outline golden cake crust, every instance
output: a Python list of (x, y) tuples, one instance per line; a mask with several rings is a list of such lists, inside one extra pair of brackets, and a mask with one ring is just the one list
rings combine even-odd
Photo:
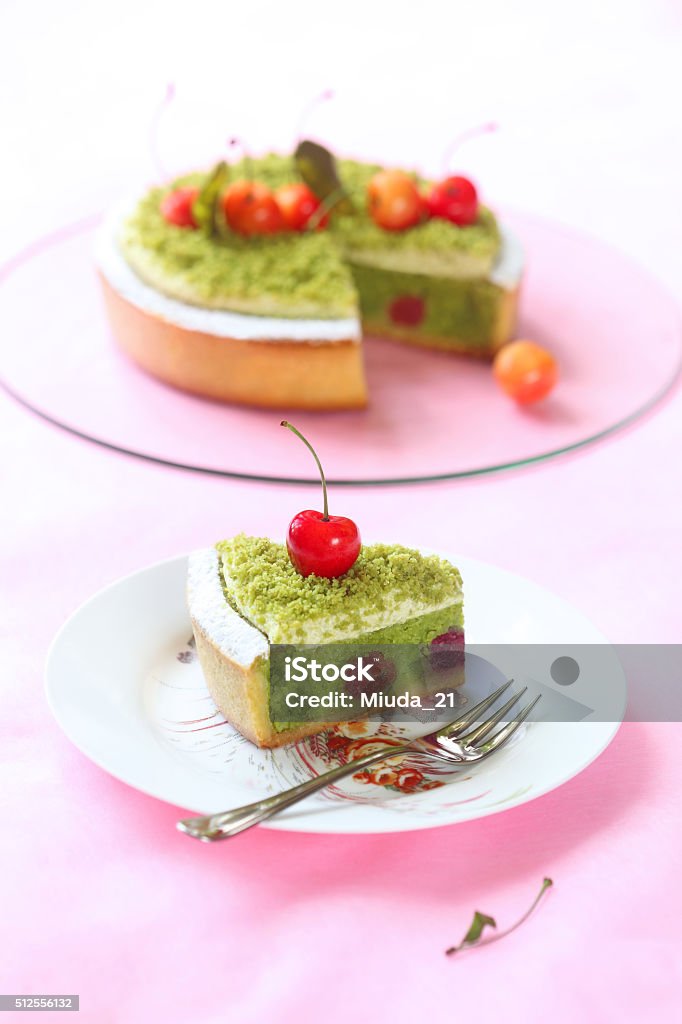
[(246, 666), (227, 655), (194, 618), (192, 618), (196, 649), (209, 692), (216, 706), (226, 719), (247, 739), (261, 748), (273, 748), (293, 743), (303, 738), (331, 728), (333, 723), (317, 722), (307, 722), (285, 730), (274, 730), (268, 716), (268, 697), (267, 684), (264, 676), (257, 666)]
[(121, 295), (100, 271), (100, 276), (107, 311), (116, 340), (129, 357), (151, 375), (181, 390), (219, 400), (270, 408), (292, 408), (308, 410), (361, 409), (367, 405), (367, 393), (361, 347), (356, 340), (320, 341), (281, 340), (275, 341), (226, 338), (182, 327), (136, 306)]

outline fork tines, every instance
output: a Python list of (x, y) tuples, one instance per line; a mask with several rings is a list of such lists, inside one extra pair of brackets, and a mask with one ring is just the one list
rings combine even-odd
[(525, 706), (515, 717), (496, 732), (492, 732), (498, 724), (504, 720), (511, 709), (527, 691), (525, 687), (506, 701), (497, 711), (484, 721), (480, 721), (484, 712), (491, 708), (513, 683), (511, 678), (486, 698), (477, 704), (459, 719), (446, 726), (448, 734), (467, 747), (482, 755), (492, 752), (508, 740), (528, 717), (540, 699), (540, 694)]

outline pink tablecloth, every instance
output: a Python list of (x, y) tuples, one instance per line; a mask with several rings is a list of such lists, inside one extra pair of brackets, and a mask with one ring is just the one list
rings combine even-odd
[[(682, 765), (681, 725), (628, 725), (596, 763), (561, 789), (522, 807), (472, 823), (396, 836), (323, 837), (257, 830), (217, 847), (200, 846), (174, 831), (178, 809), (155, 802), (106, 776), (69, 745), (49, 714), (43, 694), (43, 661), (50, 638), (76, 605), (117, 576), (241, 529), (279, 534), (293, 513), (311, 502), (310, 490), (240, 484), (174, 472), (105, 452), (53, 430), (0, 396), (0, 436), (11, 444), (1, 469), (3, 529), (0, 702), (0, 993), (79, 993), (86, 1024), (238, 1024), (475, 1019), (558, 1023), (678, 1019), (682, 988), (679, 781)], [(5, 199), (0, 247), (4, 257), (31, 237), (101, 206), (150, 174), (144, 127), (169, 78), (178, 83), (178, 102), (159, 135), (162, 158), (174, 169), (211, 158), (234, 132), (254, 148), (291, 147), (300, 110), (314, 93), (332, 85), (338, 97), (308, 120), (309, 128), (342, 150), (439, 170), (447, 141), (464, 128), (495, 117), (503, 131), (462, 150), (460, 167), (477, 178), (487, 198), (565, 221), (615, 242), (675, 287), (682, 265), (674, 224), (679, 216), (680, 153), (675, 151), (680, 4), (642, 0), (571, 3), (400, 4), (393, 0), (334, 9), (311, 2), (188, 5), (36, 1), (2, 6), (3, 75), (12, 99), (3, 112)], [(679, 640), (682, 397), (679, 390), (655, 416), (583, 453), (522, 471), (444, 485), (339, 492), (334, 503), (371, 534), (445, 547), (523, 573), (581, 607), (613, 642)], [(442, 951), (461, 938), (476, 908), (509, 923), (527, 906), (545, 874), (556, 882), (535, 916), (507, 940), (451, 960)]]
[[(526, 806), (475, 822), (409, 834), (324, 837), (257, 830), (215, 848), (196, 844), (173, 830), (179, 810), (154, 801), (109, 778), (70, 746), (49, 715), (41, 687), (47, 643), (69, 612), (98, 587), (126, 572), (239, 529), (281, 533), (291, 513), (309, 504), (309, 490), (243, 484), (174, 472), (108, 453), (58, 432), (3, 399), (0, 428), (17, 446), (2, 475), (15, 520), (5, 530), (2, 698), (0, 992), (79, 992), (84, 1022), (93, 1022), (345, 1021), (350, 1015), (400, 1021), (432, 1017), (449, 1001), (452, 1015), (486, 1004), (485, 1019), (541, 1021), (672, 1019), (682, 983), (679, 948), (682, 895), (679, 887), (681, 726), (628, 724), (601, 758), (574, 781)], [(678, 391), (656, 415), (595, 448), (529, 470), (453, 484), (336, 492), (335, 504), (370, 532), (445, 547), (522, 572), (579, 605), (613, 641), (673, 641), (679, 637), (679, 461), (682, 399)], [(545, 874), (557, 883), (533, 919), (502, 943), (452, 960), (442, 951), (463, 936), (474, 908), (509, 923), (527, 906)]]

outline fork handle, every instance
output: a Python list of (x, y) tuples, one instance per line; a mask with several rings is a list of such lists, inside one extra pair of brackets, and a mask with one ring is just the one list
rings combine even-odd
[(283, 792), (235, 809), (208, 816), (186, 819), (178, 822), (177, 826), (180, 831), (205, 842), (210, 842), (231, 837), (256, 825), (312, 794), (351, 774), (394, 756), (400, 756), (415, 749), (411, 744), (403, 744), (372, 753), (344, 764)]

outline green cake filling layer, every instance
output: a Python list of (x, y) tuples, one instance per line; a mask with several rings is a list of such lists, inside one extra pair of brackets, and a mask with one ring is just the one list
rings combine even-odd
[(440, 609), (407, 620), (397, 624), (361, 634), (347, 641), (351, 644), (420, 644), (425, 643), (446, 632), (452, 627), (463, 627), (463, 606), (461, 601)]
[[(351, 268), (360, 298), (362, 318), (366, 332), (389, 335), (411, 341), (416, 336), (423, 342), (431, 340), (442, 343), (442, 347), (448, 347), (448, 341), (464, 343), (474, 349), (479, 346), (484, 354), (488, 351), (498, 320), (500, 304), (504, 297), (503, 289), (484, 279), (462, 280), (404, 273), (351, 263)], [(406, 299), (417, 306), (412, 322), (402, 323), (398, 304)]]
[[(338, 664), (347, 660), (351, 648), (360, 647), (349, 656), (369, 653), (365, 645), (381, 647), (385, 645), (399, 645), (397, 654), (391, 657), (405, 686), (403, 671), (413, 671), (407, 692), (414, 692), (414, 687), (419, 685), (419, 668), (415, 669), (415, 661), (422, 661), (423, 655), (415, 659), (415, 650), (455, 627), (463, 628), (463, 606), (460, 602), (381, 629), (368, 632), (321, 648), (301, 646), (284, 648), (294, 654), (315, 656), (316, 651), (323, 650), (323, 660)], [(311, 713), (292, 720), (283, 701), (283, 695), (290, 689), (281, 679), (273, 691), (273, 680), (270, 661), (261, 663), (261, 669), (267, 681), (271, 720), (276, 731), (281, 731), (311, 720)], [(321, 718), (329, 718), (329, 713), (322, 712)], [(312, 712), (313, 720), (320, 713)], [(281, 673), (281, 657), (279, 663)], [(276, 679), (278, 674), (275, 668)]]
[[(432, 220), (405, 231), (389, 232), (376, 226), (366, 211), (366, 184), (379, 167), (354, 161), (339, 161), (340, 176), (355, 202), (353, 214), (332, 216), (329, 229), (306, 232), (290, 232), (246, 238), (226, 229), (219, 238), (208, 237), (198, 230), (178, 228), (166, 222), (159, 209), (165, 193), (181, 185), (200, 184), (206, 179), (204, 174), (192, 174), (147, 192), (121, 227), (118, 242), (125, 259), (142, 280), (170, 297), (198, 306), (268, 316), (333, 319), (357, 316), (358, 290), (362, 308), (376, 306), (378, 299), (372, 294), (373, 280), (356, 272), (359, 264), (394, 269), (409, 275), (419, 270), (443, 276), (443, 290), (465, 277), (460, 290), (481, 284), (491, 268), (500, 249), (500, 235), (494, 215), (482, 206), (477, 223), (463, 228), (442, 220)], [(231, 180), (251, 176), (274, 188), (300, 179), (291, 157), (272, 155), (231, 167)], [(403, 283), (395, 282), (393, 295), (399, 295)], [(352, 260), (355, 283), (346, 262)]]
[[(265, 634), (271, 643), (306, 643), (348, 638), (348, 642), (407, 643), (418, 642), (444, 631), (451, 625), (461, 625), (461, 577), (457, 569), (445, 560), (397, 545), (378, 544), (364, 546), (354, 567), (337, 579), (301, 576), (290, 562), (285, 545), (266, 539), (240, 535), (217, 545), (226, 597), (240, 614)], [(388, 624), (367, 626), (372, 618)]]

